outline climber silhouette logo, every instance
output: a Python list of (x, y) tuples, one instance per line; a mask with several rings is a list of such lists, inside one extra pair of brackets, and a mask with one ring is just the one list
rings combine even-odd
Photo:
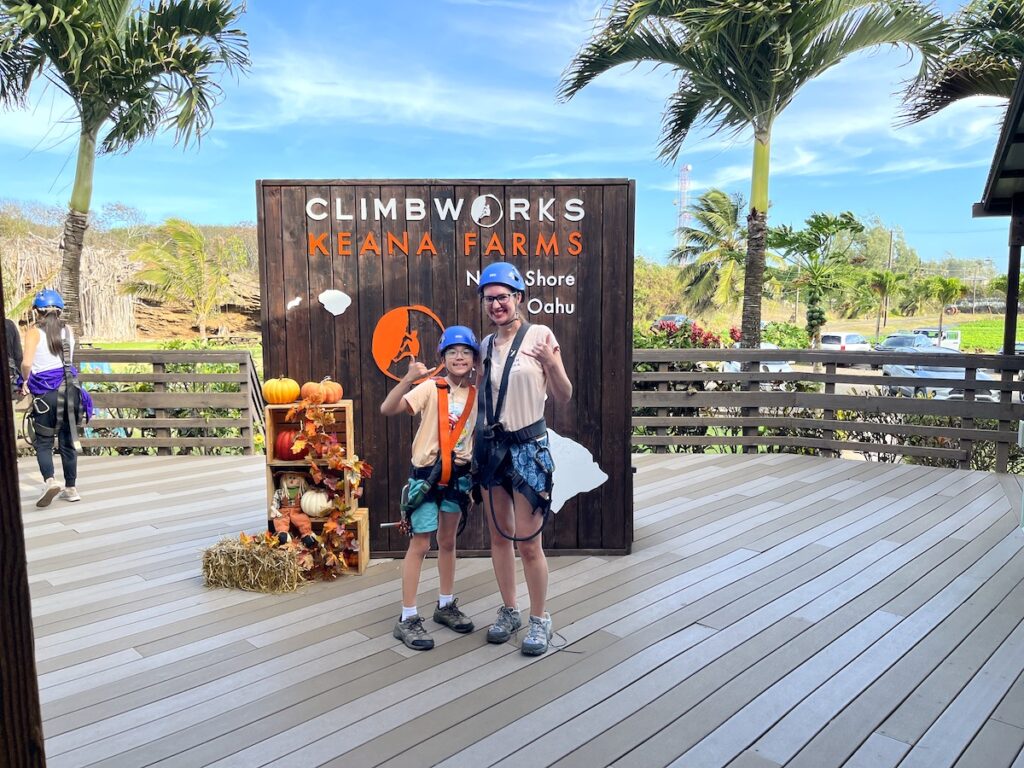
[[(372, 352), (377, 368), (388, 377), (396, 381), (401, 380), (411, 358), (427, 363), (434, 358), (433, 352), (444, 328), (443, 323), (431, 309), (422, 305), (400, 306), (382, 315), (375, 328), (372, 340)], [(444, 367), (439, 364), (429, 374), (434, 376)]]

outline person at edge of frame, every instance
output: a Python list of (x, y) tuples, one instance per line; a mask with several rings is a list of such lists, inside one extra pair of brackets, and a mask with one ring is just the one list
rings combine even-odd
[[(44, 485), (36, 503), (36, 507), (47, 507), (56, 496), (68, 502), (78, 502), (81, 498), (76, 488), (77, 476), (77, 428), (92, 417), (92, 402), (88, 392), (77, 384), (77, 371), (73, 366), (75, 340), (73, 332), (63, 319), (64, 300), (56, 290), (44, 289), (35, 294), (32, 307), (33, 325), (26, 331), (22, 367), (21, 395), (33, 395), (31, 415), (32, 439)], [(57, 441), (65, 481), (63, 489), (55, 479), (53, 457), (54, 437)]]
[[(498, 414), (486, 413), (486, 418), (496, 417), (496, 424), (477, 425), (477, 478), (489, 526), (492, 564), (502, 600), (495, 622), (487, 631), (488, 642), (504, 643), (523, 626), (517, 598), (514, 543), (522, 560), (530, 603), (527, 635), (522, 639), (521, 652), (525, 655), (541, 655), (547, 651), (553, 632), (550, 614), (545, 610), (549, 572), (539, 533), (550, 512), (553, 464), (548, 445), (547, 431), (543, 416), (548, 395), (559, 405), (569, 402), (573, 390), (562, 361), (559, 343), (548, 326), (527, 324), (522, 314), (526, 286), (520, 271), (511, 263), (499, 262), (487, 266), (480, 275), (479, 290), (486, 316), (496, 330), (481, 342), (482, 369), (480, 414), (484, 412), (488, 394)], [(527, 325), (511, 364), (504, 403), (499, 403), (504, 369), (522, 325)], [(488, 450), (484, 439), (494, 435)]]
[[(433, 614), (433, 621), (460, 633), (471, 633), (474, 628), (472, 620), (459, 609), (454, 590), (456, 555), (456, 540), (460, 519), (469, 507), (470, 473), (476, 417), (475, 370), (479, 349), (474, 333), (464, 326), (451, 326), (443, 332), (437, 351), (446, 371), (442, 379), (429, 378), (429, 369), (413, 357), (406, 374), (386, 397), (380, 408), (385, 417), (406, 414), (421, 416), (412, 442), (410, 479), (403, 492), (402, 515), (410, 537), (402, 568), (402, 596), (401, 615), (392, 633), (412, 650), (430, 650), (435, 644), (419, 616), (416, 600), (423, 561), (430, 548), (431, 534), (437, 534), (440, 595)], [(439, 414), (439, 408), (446, 405), (447, 414)]]

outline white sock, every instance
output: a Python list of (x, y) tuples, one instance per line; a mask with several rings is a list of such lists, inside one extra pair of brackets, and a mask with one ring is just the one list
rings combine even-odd
[(402, 606), (401, 621), (405, 621), (409, 619), (418, 615), (418, 610), (417, 606), (408, 607)]
[(454, 599), (454, 595), (439, 595), (438, 604), (440, 608), (444, 608), (448, 606), (452, 603)]

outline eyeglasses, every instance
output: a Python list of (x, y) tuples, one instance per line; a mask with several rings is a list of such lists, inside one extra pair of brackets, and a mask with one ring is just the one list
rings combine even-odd
[(482, 300), (487, 305), (491, 305), (496, 302), (497, 302), (503, 305), (508, 304), (514, 294), (506, 293), (490, 296), (484, 296)]
[(445, 350), (444, 355), (451, 358), (462, 357), (472, 357), (474, 353), (473, 353), (472, 349), (455, 347), (451, 347)]

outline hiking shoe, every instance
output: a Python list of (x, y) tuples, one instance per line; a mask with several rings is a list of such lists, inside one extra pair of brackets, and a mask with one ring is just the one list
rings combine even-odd
[(474, 624), (472, 620), (458, 608), (458, 598), (454, 598), (450, 604), (443, 608), (438, 604), (433, 615), (434, 622), (447, 626), (457, 633), (468, 633), (472, 632), (474, 628)]
[(503, 643), (508, 641), (514, 632), (515, 632), (522, 626), (520, 613), (518, 610), (503, 606), (498, 609), (497, 621), (487, 630), (487, 641), (491, 643)]
[(47, 478), (41, 494), (36, 502), (36, 507), (48, 507), (52, 501), (61, 491), (61, 487), (54, 478)]
[(81, 497), (74, 486), (63, 489), (58, 495), (59, 499), (70, 502), (77, 502), (81, 500)]
[(546, 653), (553, 632), (550, 614), (546, 613), (543, 618), (529, 616), (529, 627), (528, 632), (522, 643), (521, 652), (525, 655), (536, 656)]
[(394, 637), (400, 640), (409, 648), (415, 650), (428, 650), (434, 648), (434, 642), (423, 626), (423, 618), (417, 615), (403, 621), (396, 623), (393, 633)]

